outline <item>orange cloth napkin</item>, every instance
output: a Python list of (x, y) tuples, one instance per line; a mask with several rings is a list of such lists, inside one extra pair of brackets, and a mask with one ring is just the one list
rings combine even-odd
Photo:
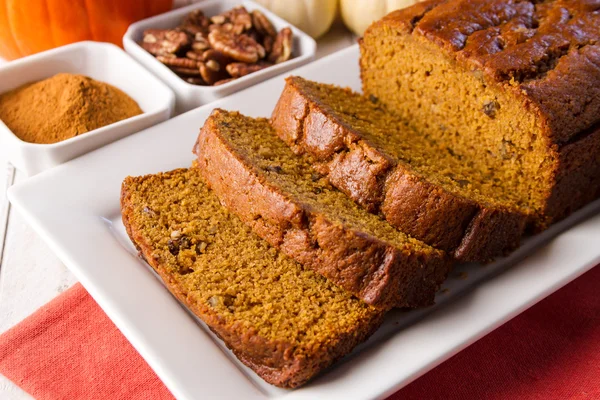
[[(388, 400), (425, 399), (600, 399), (600, 265), (390, 397)], [(0, 336), (0, 372), (38, 399), (133, 399), (156, 400), (173, 398), (158, 378), (81, 286), (77, 284), (13, 328)]]

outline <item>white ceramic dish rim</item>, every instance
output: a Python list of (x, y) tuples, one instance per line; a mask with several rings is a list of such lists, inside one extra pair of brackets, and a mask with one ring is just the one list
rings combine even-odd
[[(307, 34), (259, 4), (252, 1), (245, 0), (236, 2), (250, 9), (257, 9), (264, 13), (271, 21), (276, 21), (281, 25), (289, 25), (292, 29), (295, 36), (299, 36), (304, 41), (311, 44), (311, 50), (307, 52), (294, 57), (287, 61), (236, 79), (233, 81), (217, 86), (203, 86), (190, 84), (181, 78), (165, 65), (160, 62), (152, 55), (148, 53), (150, 57), (143, 61), (156, 64), (156, 67), (161, 69), (169, 83), (175, 85), (191, 90), (211, 92), (218, 92), (244, 85), (249, 80), (253, 78), (259, 78), (263, 75), (271, 72), (275, 69), (280, 70), (312, 58), (316, 52), (316, 41)], [(133, 38), (134, 33), (140, 29), (140, 26), (149, 25), (162, 20), (166, 16), (183, 16), (190, 12), (198, 9), (202, 10), (212, 5), (219, 4), (222, 0), (208, 0), (196, 3), (161, 14), (141, 20), (130, 25), (124, 36), (123, 41), (147, 53)]]
[[(178, 399), (193, 399), (205, 394), (228, 398), (242, 394), (244, 398), (275, 397), (289, 399), (328, 398), (332, 399), (381, 398), (392, 393), (596, 265), (600, 260), (600, 250), (595, 245), (600, 239), (600, 215), (594, 215), (600, 208), (598, 201), (528, 242), (510, 258), (520, 266), (508, 269), (502, 261), (483, 267), (461, 266), (456, 272), (466, 269), (472, 274), (468, 281), (451, 278), (449, 283), (457, 288), (451, 298), (440, 292), (437, 298), (439, 306), (405, 315), (395, 311), (389, 318), (403, 318), (405, 326), (388, 337), (379, 337), (367, 347), (307, 386), (294, 391), (287, 391), (261, 386), (260, 379), (222, 357), (224, 353), (201, 333), (159, 282), (134, 262), (131, 249), (127, 252), (114, 241), (123, 240), (123, 233), (114, 235), (119, 215), (116, 200), (120, 183), (112, 180), (127, 174), (151, 173), (163, 169), (180, 167), (192, 158), (190, 151), (198, 127), (189, 127), (185, 143), (174, 142), (173, 148), (143, 149), (143, 155), (159, 154), (164, 157), (156, 164), (138, 165), (132, 156), (111, 161), (128, 167), (126, 172), (110, 171), (106, 165), (107, 158), (139, 148), (140, 144), (154, 142), (157, 147), (169, 137), (173, 128), (199, 122), (216, 106), (233, 108), (239, 103), (241, 110), (252, 115), (257, 106), (244, 101), (260, 93), (265, 94), (265, 103), (259, 108), (264, 112), (275, 100), (265, 93), (283, 87), (283, 77), (278, 77), (123, 139), (37, 176), (12, 188), (8, 198), (74, 273)], [(358, 52), (356, 46), (304, 67), (294, 72), (308, 77), (343, 84), (348, 62), (356, 59)], [(103, 269), (94, 267), (111, 266), (114, 262), (123, 264), (118, 275), (102, 283)], [(44, 189), (66, 182), (74, 188), (69, 194), (49, 193), (43, 199)], [(130, 280), (149, 291), (143, 302), (131, 293)], [(154, 345), (165, 338), (183, 345), (165, 349)], [(86, 169), (104, 172), (85, 186)], [(102, 251), (107, 243), (111, 244), (113, 252)], [(201, 354), (203, 364), (189, 354)], [(94, 246), (82, 246), (88, 239), (93, 240)], [(188, 153), (189, 159), (171, 159)], [(579, 220), (585, 221), (572, 227)]]
[[(0, 130), (4, 130), (12, 135), (11, 140), (17, 141), (21, 147), (25, 147), (43, 149), (58, 149), (69, 146), (80, 141), (85, 140), (91, 137), (100, 135), (108, 130), (127, 125), (136, 121), (154, 116), (164, 112), (165, 108), (160, 108), (150, 112), (143, 111), (143, 113), (87, 132), (83, 135), (79, 135), (59, 142), (47, 144), (33, 143), (24, 141), (14, 134), (2, 120), (0, 120)], [(10, 62), (0, 66), (0, 71), (9, 71), (14, 69), (18, 70), (22, 65), (27, 64), (41, 62), (45, 59), (61, 53), (75, 51), (86, 46), (100, 46), (117, 49), (130, 59), (138, 68), (144, 68), (140, 65), (119, 47), (111, 43), (88, 41), (81, 41), (21, 58)], [(167, 86), (163, 88), (168, 89), (169, 97), (168, 102), (171, 113), (174, 108), (175, 96), (174, 92)], [(149, 71), (145, 71), (157, 82), (164, 85), (160, 80), (152, 75)]]

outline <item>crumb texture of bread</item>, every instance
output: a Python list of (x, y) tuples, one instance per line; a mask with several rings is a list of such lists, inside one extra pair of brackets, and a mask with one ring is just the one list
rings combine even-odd
[(331, 183), (369, 211), (381, 214), (395, 227), (435, 247), (448, 252), (461, 261), (485, 261), (517, 247), (531, 211), (506, 181), (512, 181), (515, 172), (510, 168), (489, 170), (484, 160), (456, 153), (451, 144), (418, 132), (377, 100), (338, 86), (314, 82), (296, 76), (287, 78), (285, 87), (270, 119), (279, 136), (298, 154), (308, 154), (316, 159), (315, 169), (326, 176)]
[(452, 262), (445, 253), (401, 232), (379, 217), (364, 210), (344, 194), (336, 189), (312, 169), (312, 158), (296, 156), (284, 142), (279, 140), (268, 120), (263, 118), (249, 118), (238, 113), (216, 109), (209, 117), (201, 130), (195, 149), (198, 159), (197, 165), (210, 187), (217, 193), (223, 204), (238, 215), (259, 235), (291, 257), (317, 271), (333, 282), (370, 304), (385, 307), (417, 307), (432, 304), (436, 291), (447, 275)]
[(384, 310), (372, 307), (331, 283), (310, 269), (306, 269), (274, 248), (257, 236), (238, 218), (226, 210), (203, 182), (197, 167), (139, 177), (129, 177), (123, 182), (121, 196), (122, 218), (128, 234), (142, 256), (161, 277), (171, 292), (209, 326), (243, 362), (269, 383), (282, 387), (296, 387), (303, 384), (367, 338), (380, 324)]
[(597, 2), (580, 0), (552, 0), (540, 2), (503, 0), (428, 0), (413, 7), (393, 12), (370, 26), (361, 41), (361, 76), (365, 95), (373, 97), (411, 124), (418, 131), (440, 142), (451, 143), (457, 156), (470, 155), (486, 162), (481, 171), (498, 170), (514, 171), (505, 181), (514, 186), (514, 195), (535, 211), (535, 228), (542, 229), (600, 195), (600, 157), (597, 152), (600, 140), (600, 9)]

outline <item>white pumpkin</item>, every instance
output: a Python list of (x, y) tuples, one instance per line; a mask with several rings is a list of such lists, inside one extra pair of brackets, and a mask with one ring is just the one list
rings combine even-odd
[(418, 2), (420, 0), (340, 0), (342, 18), (346, 26), (357, 35), (362, 36), (367, 27), (373, 22), (381, 18), (392, 11), (410, 6)]
[(306, 33), (316, 39), (328, 31), (336, 15), (337, 7), (337, 0), (255, 0), (257, 2)]

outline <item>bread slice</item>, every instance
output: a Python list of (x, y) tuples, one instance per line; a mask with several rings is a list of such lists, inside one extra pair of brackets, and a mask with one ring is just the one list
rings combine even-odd
[(203, 183), (197, 167), (138, 177), (129, 177), (123, 182), (121, 196), (122, 219), (128, 234), (142, 256), (160, 276), (170, 291), (216, 333), (242, 362), (271, 384), (290, 388), (300, 386), (367, 338), (380, 325), (384, 311), (368, 305), (282, 254), (251, 232), (247, 226), (221, 206), (218, 199)]
[(431, 304), (437, 289), (448, 273), (450, 262), (444, 253), (402, 233), (378, 217), (363, 210), (312, 171), (310, 160), (295, 156), (286, 144), (278, 139), (268, 120), (249, 118), (238, 113), (216, 109), (202, 127), (195, 149), (199, 166), (205, 179), (227, 208), (239, 215), (256, 233), (291, 257), (315, 270), (333, 282), (370, 304), (385, 307), (417, 307)]
[(441, 142), (451, 143), (456, 154), (481, 160), (479, 169), (506, 171), (500, 177), (535, 213), (535, 224), (540, 230), (600, 196), (600, 14), (598, 2), (548, 0), (543, 2), (502, 0), (429, 0), (409, 8), (393, 12), (370, 26), (362, 38), (360, 65), (364, 93), (375, 98), (406, 120), (416, 129)]
[(479, 164), (454, 152), (450, 143), (438, 142), (413, 130), (376, 100), (337, 86), (317, 83), (298, 77), (290, 77), (272, 115), (272, 123), (280, 137), (298, 154), (309, 154), (317, 160), (316, 169), (327, 177), (331, 183), (369, 211), (382, 214), (390, 223), (402, 231), (450, 253), (459, 261), (486, 261), (517, 246), (525, 227), (528, 211), (495, 175), (493, 171), (482, 171)]

